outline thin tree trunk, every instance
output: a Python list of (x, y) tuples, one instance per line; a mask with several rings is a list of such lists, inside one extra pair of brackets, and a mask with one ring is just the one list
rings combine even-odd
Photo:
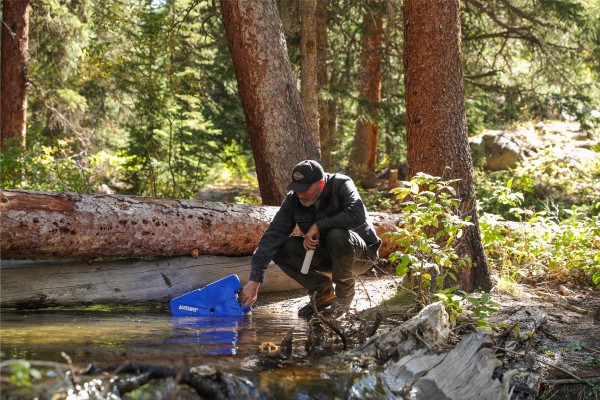
[(477, 215), (472, 160), (468, 143), (460, 46), (461, 37), (459, 0), (434, 1), (406, 0), (404, 4), (405, 48), (405, 73), (409, 178), (419, 172), (423, 172), (446, 179), (461, 179), (456, 185), (457, 193), (460, 199), (460, 210), (463, 217), (469, 216), (474, 225), (466, 229), (462, 242), (456, 250), (460, 256), (469, 256), (474, 266), (460, 271), (459, 282), (463, 289), (469, 291), (479, 288), (489, 290), (491, 286), (486, 256), (483, 249)]
[(14, 146), (25, 146), (26, 132), (28, 65), (29, 8), (29, 0), (2, 0), (1, 52), (0, 105), (0, 146), (3, 151)]
[[(281, 21), (285, 36), (288, 38), (287, 44), (289, 49), (296, 48), (300, 37), (300, 30), (299, 7), (298, 0), (278, 0), (277, 2)], [(294, 43), (296, 44), (294, 48)]]
[(369, 6), (364, 17), (361, 58), (361, 67), (359, 100), (354, 140), (350, 157), (348, 172), (356, 181), (360, 181), (363, 187), (374, 187), (375, 170), (377, 159), (379, 122), (378, 117), (378, 107), (381, 100), (382, 56), (383, 28), (383, 6), (379, 0), (369, 0)]
[(301, 84), (301, 97), (311, 137), (318, 143), (320, 142), (319, 131), (318, 89), (317, 80), (317, 43), (316, 10), (317, 0), (302, 0), (299, 5), (301, 24), (300, 66)]
[[(88, 195), (69, 193), (47, 193), (0, 189), (0, 223), (2, 227), (2, 237), (0, 251), (2, 259), (91, 259), (99, 257), (160, 257), (190, 255), (214, 255), (237, 256), (251, 255), (279, 207), (240, 205), (225, 203), (162, 199), (134, 196), (112, 195)], [(390, 214), (371, 213), (374, 224), (380, 236), (394, 228), (398, 217)], [(380, 256), (385, 257), (391, 253), (391, 245), (384, 236), (384, 245), (380, 251)]]
[(328, 39), (328, 23), (329, 19), (327, 6), (328, 0), (317, 0), (316, 18), (317, 22), (317, 71), (318, 95), (319, 133), (321, 148), (321, 157), (323, 166), (325, 170), (329, 170), (333, 169), (333, 165), (331, 155), (333, 147), (332, 136), (330, 133), (330, 122), (328, 94), (329, 94), (327, 63)]
[(264, 205), (280, 205), (286, 193), (286, 187), (291, 178), (291, 172), (295, 164), (304, 159), (320, 160), (318, 144), (310, 135), (288, 55), (281, 23), (273, 0), (229, 0), (220, 2), (230, 52), (232, 59), (253, 153), (261, 195)]

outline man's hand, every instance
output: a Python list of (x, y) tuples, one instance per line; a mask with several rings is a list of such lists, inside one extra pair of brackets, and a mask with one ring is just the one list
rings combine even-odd
[(313, 224), (305, 235), (303, 244), (305, 249), (306, 250), (316, 250), (319, 245), (320, 232), (316, 224)]
[(252, 281), (248, 281), (248, 283), (244, 286), (239, 294), (239, 301), (242, 306), (252, 306), (257, 299), (258, 291), (260, 286), (260, 282)]

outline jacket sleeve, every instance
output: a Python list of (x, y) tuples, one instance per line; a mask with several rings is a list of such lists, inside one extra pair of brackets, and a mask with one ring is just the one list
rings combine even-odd
[(251, 266), (250, 280), (263, 283), (266, 269), (273, 258), (278, 251), (283, 245), (295, 227), (294, 210), (292, 202), (292, 196), (288, 194), (269, 226), (262, 236), (256, 249), (252, 257)]
[(339, 212), (321, 219), (316, 222), (319, 232), (333, 228), (342, 228), (350, 230), (357, 228), (364, 224), (367, 220), (367, 212), (357, 189), (355, 185), (351, 179), (345, 179), (337, 190), (336, 194), (339, 198), (340, 206)]

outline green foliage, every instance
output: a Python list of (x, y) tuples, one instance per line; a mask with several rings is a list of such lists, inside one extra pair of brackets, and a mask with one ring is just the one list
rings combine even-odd
[(446, 278), (456, 281), (456, 273), (462, 268), (470, 267), (470, 259), (458, 256), (454, 248), (462, 236), (464, 228), (472, 224), (466, 219), (461, 219), (458, 208), (458, 201), (455, 197), (455, 189), (450, 185), (456, 181), (442, 181), (441, 178), (419, 173), (409, 181), (402, 181), (399, 187), (392, 190), (403, 206), (399, 223), (395, 230), (388, 233), (395, 249), (388, 259), (396, 263), (396, 272), (400, 277), (409, 273), (417, 279), (416, 285), (421, 301), (425, 304), (431, 302), (432, 295), (438, 290), (443, 289)]
[(192, 0), (153, 2), (143, 0), (124, 3), (116, 1), (96, 2), (86, 1), (69, 2), (49, 1), (32, 3), (30, 41), (30, 78), (33, 85), (29, 94), (28, 149), (4, 151), (2, 157), (2, 183), (4, 187), (46, 190), (92, 191), (105, 182), (114, 190), (160, 197), (192, 197), (198, 188), (210, 181), (213, 168), (225, 165), (232, 171), (247, 167), (247, 162), (238, 164), (239, 159), (247, 159), (250, 154), (244, 119), (218, 8), (212, 2)]
[(564, 282), (568, 281), (583, 284), (594, 284), (600, 289), (600, 216), (591, 214), (590, 205), (573, 206), (569, 209), (536, 211), (520, 207), (523, 198), (522, 194), (511, 190), (511, 179), (496, 198), (501, 203), (513, 206), (509, 209), (510, 213), (518, 217), (520, 224), (508, 229), (501, 216), (484, 212), (479, 221), (483, 237), (483, 243), (490, 263), (499, 271), (508, 276), (520, 276), (531, 275)]
[(469, 131), (475, 132), (478, 125), (492, 126), (512, 121), (540, 118), (553, 118), (563, 115), (577, 118), (583, 125), (583, 129), (593, 129), (600, 121), (590, 118), (590, 110), (600, 108), (598, 92), (599, 50), (597, 39), (600, 26), (597, 2), (584, 2), (573, 0), (544, 0), (528, 1), (518, 0), (511, 2), (463, 2), (462, 17), (463, 49), (468, 119), (472, 120)]
[(22, 386), (27, 386), (31, 385), (31, 379), (39, 379), (43, 378), (39, 370), (32, 368), (30, 362), (23, 360), (12, 360), (8, 365), (10, 369), (10, 377), (8, 378), (8, 382), (15, 385)]
[(455, 250), (465, 228), (472, 224), (466, 219), (461, 219), (458, 208), (458, 201), (455, 197), (455, 189), (451, 186), (456, 180), (447, 181), (420, 172), (409, 181), (401, 181), (399, 187), (392, 190), (397, 200), (402, 202), (401, 218), (397, 228), (393, 231), (386, 233), (390, 237), (395, 249), (388, 259), (396, 264), (396, 272), (398, 276), (407, 276), (416, 279), (415, 288), (418, 296), (423, 304), (428, 304), (435, 299), (442, 302), (449, 315), (451, 325), (455, 327), (458, 317), (468, 308), (473, 309), (470, 317), (478, 327), (489, 329), (489, 314), (497, 311), (498, 304), (492, 300), (488, 293), (467, 293), (457, 294), (459, 285), (447, 287), (448, 279), (455, 282), (461, 269), (471, 267), (470, 259), (458, 255)]
[(462, 314), (464, 310), (463, 303), (463, 298), (455, 293), (459, 287), (457, 285), (449, 288), (439, 289), (434, 295), (435, 298), (443, 303), (446, 310), (449, 316), (449, 321), (452, 327), (456, 326), (458, 317)]
[(36, 144), (31, 140), (26, 148), (14, 147), (8, 151), (4, 151), (0, 156), (1, 175), (2, 187), (9, 188), (63, 192), (67, 191), (84, 192), (93, 190), (89, 172), (86, 168), (86, 159), (80, 154), (73, 153), (72, 144), (66, 140), (58, 139), (49, 145)]
[[(558, 153), (552, 148), (539, 150), (535, 158), (531, 158), (515, 167), (512, 171), (502, 171), (486, 174), (481, 171), (476, 171), (478, 184), (476, 188), (480, 206), (484, 212), (497, 214), (508, 220), (520, 220), (524, 214), (531, 213), (535, 210), (552, 209), (562, 218), (567, 217), (565, 210), (569, 209), (574, 205), (580, 205), (591, 204), (597, 200), (597, 194), (600, 190), (600, 156), (592, 157), (577, 157), (567, 153), (563, 154)], [(592, 214), (598, 214), (599, 210), (589, 206), (588, 211)]]
[[(481, 176), (477, 195), (480, 200), (481, 214), (479, 219), (483, 242), (489, 261), (493, 268), (509, 281), (518, 281), (526, 276), (600, 286), (600, 225), (597, 195), (599, 189), (600, 164), (598, 157), (580, 160), (566, 156), (562, 157), (550, 150), (540, 151), (537, 157), (510, 171)], [(507, 219), (518, 223), (508, 223)]]
[(490, 314), (497, 312), (500, 304), (492, 300), (490, 293), (464, 293), (466, 301), (468, 301), (474, 309), (472, 315), (476, 322), (477, 327), (490, 330), (489, 319)]

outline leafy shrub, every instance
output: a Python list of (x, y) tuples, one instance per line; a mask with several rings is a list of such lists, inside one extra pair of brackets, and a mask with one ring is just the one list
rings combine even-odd
[(456, 281), (456, 271), (461, 268), (470, 266), (470, 260), (458, 256), (454, 249), (457, 240), (461, 238), (464, 228), (472, 223), (468, 219), (464, 220), (459, 216), (457, 199), (451, 196), (455, 194), (455, 190), (451, 185), (454, 181), (442, 181), (441, 178), (419, 173), (408, 182), (404, 181), (400, 182), (401, 186), (391, 190), (404, 207), (401, 211), (400, 221), (396, 230), (388, 233), (396, 250), (390, 256), (390, 260), (397, 263), (396, 271), (398, 276), (404, 276), (410, 271), (412, 275), (416, 277), (418, 289), (422, 301), (427, 304), (431, 301), (431, 290), (443, 289), (445, 279), (449, 277)]
[(419, 173), (409, 181), (401, 181), (399, 187), (392, 190), (403, 207), (400, 213), (399, 224), (396, 230), (385, 234), (390, 236), (396, 250), (388, 258), (395, 263), (397, 276), (409, 275), (416, 279), (415, 288), (422, 303), (427, 304), (435, 299), (442, 301), (449, 315), (451, 324), (455, 326), (458, 316), (468, 307), (475, 309), (471, 315), (475, 320), (478, 327), (488, 327), (488, 314), (496, 310), (492, 307), (498, 304), (493, 302), (488, 294), (468, 294), (463, 292), (463, 297), (457, 294), (458, 286), (445, 287), (449, 279), (457, 281), (456, 275), (460, 269), (471, 267), (471, 260), (456, 253), (455, 249), (466, 227), (473, 224), (467, 218), (463, 219), (460, 215), (458, 207), (459, 201), (455, 197), (455, 190), (451, 185), (457, 180), (443, 181), (441, 178)]
[[(519, 224), (506, 224), (501, 216), (484, 212), (480, 219), (483, 242), (490, 264), (501, 274), (519, 278), (529, 276), (583, 284), (593, 284), (600, 288), (600, 217), (592, 213), (589, 205), (575, 206), (560, 210), (549, 209), (538, 211), (520, 208), (524, 195), (511, 190), (511, 181), (509, 181), (500, 195), (496, 196), (499, 201), (512, 206), (509, 211), (520, 220)], [(598, 202), (593, 208), (597, 209), (600, 205)]]
[(58, 139), (47, 145), (37, 143), (33, 140), (27, 142), (35, 143), (24, 148), (14, 147), (2, 153), (0, 160), (2, 171), (2, 186), (6, 188), (64, 192), (68, 191), (79, 192), (88, 192), (94, 190), (94, 186), (90, 178), (91, 174), (88, 168), (88, 159), (81, 153), (75, 153), (72, 141), (62, 139)]

